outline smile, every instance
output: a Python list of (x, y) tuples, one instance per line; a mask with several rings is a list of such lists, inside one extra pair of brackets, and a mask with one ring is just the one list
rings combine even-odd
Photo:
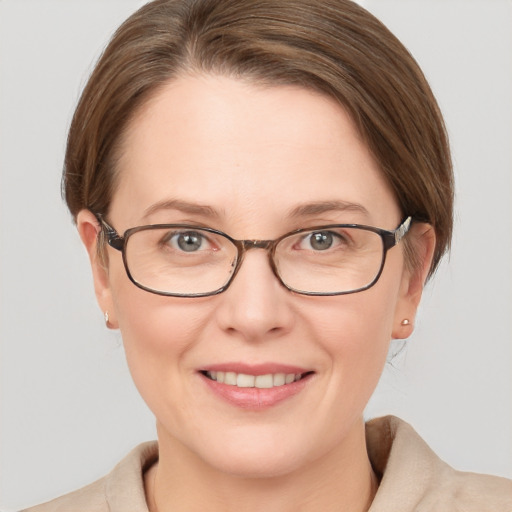
[(300, 380), (307, 374), (283, 373), (279, 373), (260, 375), (253, 375), (228, 371), (208, 371), (203, 373), (211, 380), (227, 385), (234, 386), (241, 388), (249, 388), (270, 389), (270, 388), (283, 386)]
[(260, 411), (265, 410), (295, 396), (311, 384), (315, 372), (301, 367), (282, 364), (267, 363), (250, 365), (238, 362), (216, 364), (199, 370), (204, 383), (213, 394), (232, 405), (247, 410)]

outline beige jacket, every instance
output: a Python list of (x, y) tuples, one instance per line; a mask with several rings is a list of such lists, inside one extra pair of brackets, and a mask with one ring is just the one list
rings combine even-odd
[[(410, 425), (395, 417), (390, 416), (369, 421), (366, 426), (368, 452), (374, 468), (382, 480), (369, 512), (512, 512), (512, 481), (503, 478), (456, 471), (437, 457)], [(105, 477), (86, 487), (42, 505), (28, 509), (24, 512), (148, 512), (143, 485), (143, 472), (158, 458), (158, 447), (156, 441), (139, 445)]]

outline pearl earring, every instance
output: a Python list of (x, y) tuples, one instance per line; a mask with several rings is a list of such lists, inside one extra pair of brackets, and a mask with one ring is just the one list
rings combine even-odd
[(410, 325), (410, 320), (406, 318), (402, 320), (401, 324), (402, 326), (406, 326)]

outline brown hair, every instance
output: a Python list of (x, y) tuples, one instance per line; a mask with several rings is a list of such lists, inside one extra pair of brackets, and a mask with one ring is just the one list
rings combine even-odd
[[(228, 75), (266, 84), (291, 84), (313, 89), (335, 98), (345, 106), (380, 166), (395, 195), (403, 214), (432, 225), (436, 233), (436, 246), (431, 274), (449, 245), (452, 231), (453, 177), (447, 136), (440, 111), (428, 83), (412, 56), (381, 22), (355, 3), (347, 0), (157, 0), (144, 6), (121, 25), (104, 51), (83, 92), (73, 118), (69, 133), (63, 179), (64, 195), (73, 217), (84, 207), (102, 215), (108, 212), (116, 179), (116, 162), (124, 130), (142, 105), (173, 77), (190, 70)], [(415, 260), (410, 242), (405, 248), (410, 260)]]

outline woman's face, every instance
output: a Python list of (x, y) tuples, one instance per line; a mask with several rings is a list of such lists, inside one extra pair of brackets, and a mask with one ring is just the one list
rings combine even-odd
[[(404, 263), (401, 245), (389, 251), (384, 271), (376, 285), (363, 292), (341, 296), (312, 297), (295, 294), (282, 287), (272, 272), (264, 250), (250, 250), (230, 287), (222, 294), (200, 298), (180, 298), (160, 296), (143, 291), (129, 281), (119, 252), (109, 248), (107, 275), (94, 257), (95, 221), (85, 210), (78, 216), (79, 229), (92, 257), (97, 295), (103, 311), (108, 310), (110, 323), (121, 330), (129, 366), (139, 391), (157, 418), (161, 451), (169, 447), (194, 461), (229, 473), (262, 476), (286, 474), (312, 462), (349, 453), (361, 439), (363, 410), (380, 377), (391, 338), (410, 335), (409, 327), (400, 327), (402, 318), (413, 318), (418, 297)], [(161, 223), (183, 223), (216, 228), (238, 239), (274, 239), (294, 229), (337, 223), (360, 223), (394, 230), (402, 219), (394, 198), (373, 159), (344, 110), (331, 99), (304, 89), (284, 86), (262, 88), (226, 77), (184, 76), (165, 86), (143, 109), (132, 122), (124, 140), (119, 168), (119, 181), (107, 220), (121, 233), (134, 226)], [(307, 377), (297, 383), (260, 391), (213, 383), (205, 374), (206, 370), (241, 373), (245, 375), (307, 373)]]

